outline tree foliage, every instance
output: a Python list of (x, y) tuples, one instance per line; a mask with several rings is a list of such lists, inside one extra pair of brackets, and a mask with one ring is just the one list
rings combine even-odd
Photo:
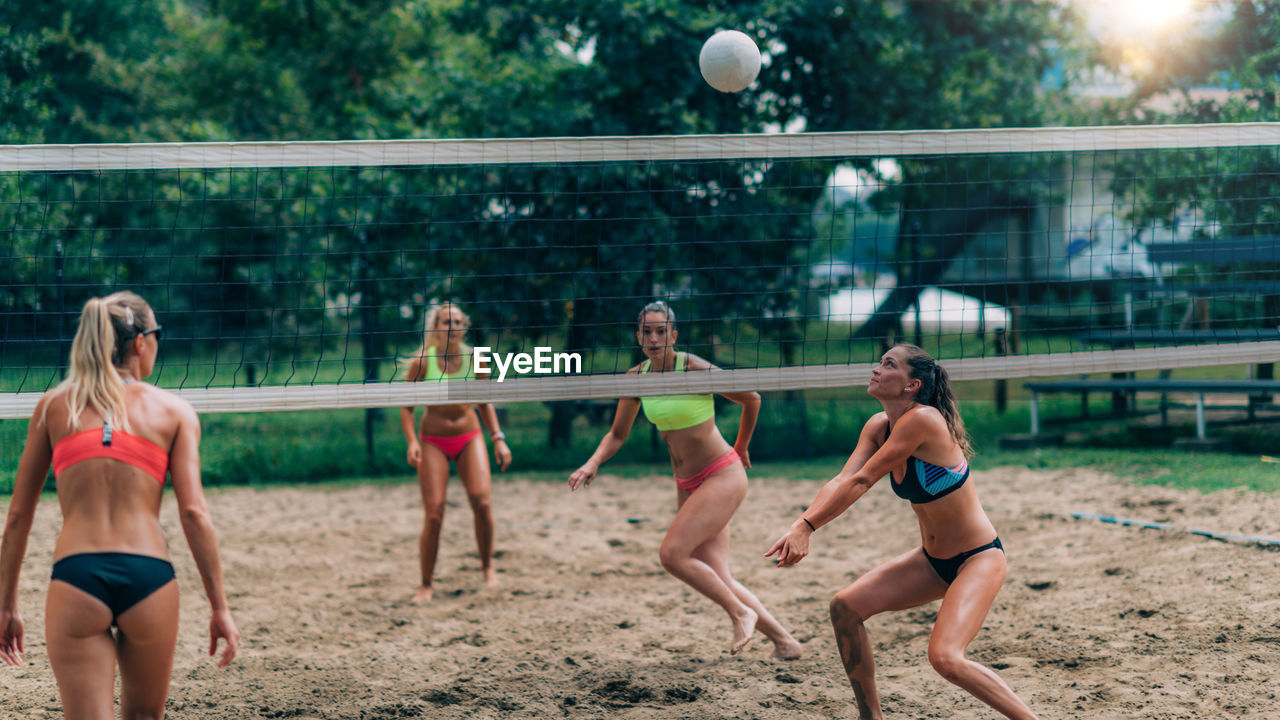
[[(162, 0), (14, 0), (0, 9), (0, 130), (10, 142), (101, 142), (681, 134), (806, 129), (810, 131), (1040, 125), (1056, 119), (1063, 91), (1044, 85), (1043, 77), (1076, 38), (1072, 17), (1056, 3), (753, 0), (748, 2), (659, 0), (531, 0), (479, 3), (457, 0)], [(126, 284), (163, 293), (169, 311), (189, 313), (190, 337), (238, 338), (258, 356), (305, 341), (330, 348), (353, 326), (376, 332), (379, 354), (396, 354), (414, 329), (404, 314), (431, 297), (455, 297), (476, 306), (480, 326), (566, 333), (573, 348), (620, 342), (600, 329), (625, 325), (631, 311), (610, 301), (665, 293), (685, 303), (709, 339), (735, 317), (755, 317), (767, 333), (787, 337), (814, 237), (809, 210), (832, 168), (830, 161), (761, 161), (479, 168), (216, 171), (0, 177), (9, 276), (0, 292), (11, 319), (54, 307), (51, 262), (66, 259), (65, 282), (79, 297)], [(696, 60), (701, 43), (718, 28), (748, 31), (768, 60), (758, 82), (742, 94), (718, 94), (701, 81)], [(955, 170), (921, 163), (913, 170), (923, 179)], [(350, 308), (360, 304), (374, 312), (354, 321)]]

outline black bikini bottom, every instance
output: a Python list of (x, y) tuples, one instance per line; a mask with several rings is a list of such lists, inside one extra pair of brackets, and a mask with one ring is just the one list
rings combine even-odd
[(120, 615), (175, 578), (173, 566), (168, 560), (135, 554), (107, 552), (74, 554), (63, 558), (53, 565), (51, 579), (65, 582), (99, 599), (111, 610), (113, 626)]
[(998, 537), (992, 541), (982, 546), (961, 553), (953, 557), (944, 559), (936, 558), (925, 552), (926, 558), (940, 578), (949, 585), (954, 581), (958, 574), (961, 565), (972, 556), (990, 549), (1000, 549), (1003, 553), (1003, 545)]

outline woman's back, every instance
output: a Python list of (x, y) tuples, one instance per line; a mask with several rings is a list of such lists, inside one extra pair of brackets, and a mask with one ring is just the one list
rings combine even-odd
[(90, 405), (81, 413), (79, 427), (74, 429), (68, 423), (67, 389), (55, 390), (47, 397), (44, 428), (54, 455), (57, 490), (64, 523), (55, 548), (55, 558), (75, 553), (113, 551), (168, 557), (168, 551), (158, 523), (158, 515), (164, 487), (163, 469), (155, 477), (155, 469), (167, 467), (168, 455), (176, 437), (180, 421), (173, 395), (144, 383), (129, 383), (123, 392), (131, 431), (113, 425), (109, 435), (117, 449), (127, 442), (152, 459), (150, 463), (134, 463), (114, 457), (92, 456), (74, 460), (62, 467), (58, 461), (82, 445), (102, 445), (104, 426), (102, 415)]

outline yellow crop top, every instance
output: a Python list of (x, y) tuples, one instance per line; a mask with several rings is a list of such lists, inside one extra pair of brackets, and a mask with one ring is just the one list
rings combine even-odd
[(474, 375), (471, 371), (470, 355), (468, 354), (459, 370), (452, 373), (442, 372), (435, 348), (431, 346), (426, 348), (421, 359), (421, 367), (419, 379), (429, 381), (436, 381), (456, 379), (474, 379)]
[[(702, 423), (714, 417), (714, 400), (711, 394), (684, 394), (647, 397), (641, 397), (642, 408), (647, 418), (661, 431), (685, 429)], [(684, 371), (686, 353), (677, 353), (674, 371), (679, 372)], [(647, 360), (641, 366), (640, 374), (649, 373), (651, 361)]]

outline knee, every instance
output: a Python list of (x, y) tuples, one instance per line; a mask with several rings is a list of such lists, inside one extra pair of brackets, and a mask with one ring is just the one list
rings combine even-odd
[(659, 557), (661, 564), (667, 571), (671, 572), (678, 568), (689, 555), (678, 548), (665, 543), (659, 548)]
[(961, 652), (930, 647), (928, 654), (930, 664), (939, 675), (950, 682), (956, 683), (967, 665), (968, 661)]
[(438, 503), (429, 503), (425, 508), (424, 518), (427, 526), (437, 526), (442, 523), (445, 512), (445, 503), (442, 501)]
[(830, 619), (835, 627), (847, 627), (861, 625), (868, 616), (864, 613), (855, 599), (838, 593), (832, 599), (829, 606)]
[(479, 514), (488, 514), (491, 510), (491, 496), (487, 493), (478, 493), (467, 496), (474, 513)]

